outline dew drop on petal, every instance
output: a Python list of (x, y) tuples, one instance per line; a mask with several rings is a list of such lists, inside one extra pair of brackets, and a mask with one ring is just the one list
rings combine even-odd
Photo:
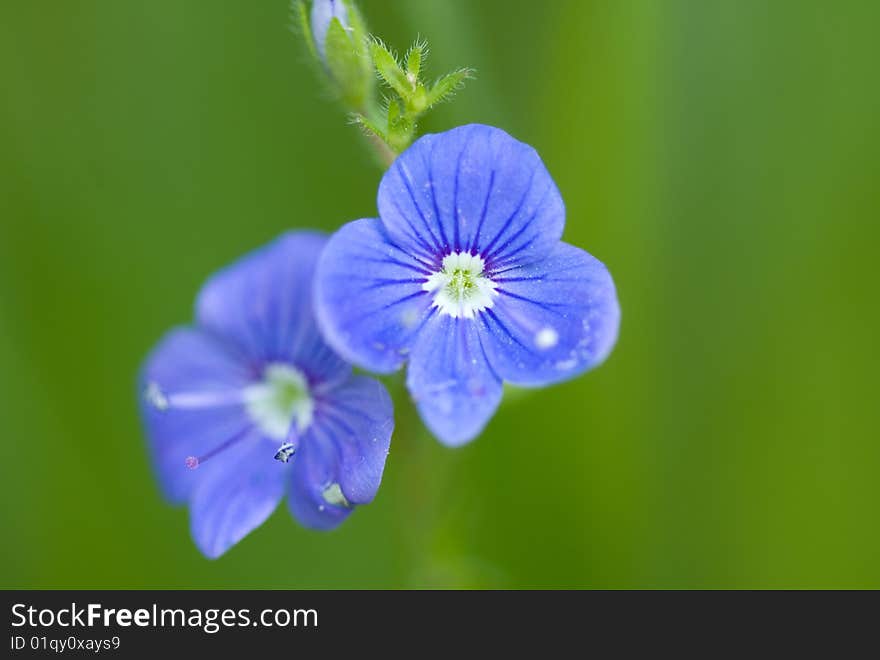
[(540, 349), (544, 350), (552, 348), (558, 343), (559, 337), (557, 331), (551, 327), (545, 326), (536, 333), (534, 339), (535, 345)]
[(188, 469), (193, 470), (197, 469), (200, 463), (198, 458), (194, 456), (188, 456), (185, 460), (185, 465)]
[(401, 313), (400, 318), (401, 324), (405, 329), (410, 329), (415, 327), (419, 320), (419, 315), (416, 309), (408, 308)]
[(571, 357), (570, 359), (559, 361), (555, 364), (555, 369), (562, 371), (568, 371), (576, 367), (578, 362), (576, 357)]

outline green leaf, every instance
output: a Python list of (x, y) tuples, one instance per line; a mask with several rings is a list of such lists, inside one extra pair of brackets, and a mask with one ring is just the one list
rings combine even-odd
[(334, 18), (331, 22), (326, 35), (325, 48), (326, 64), (344, 100), (350, 107), (357, 108), (363, 107), (368, 93), (371, 76), (365, 74), (365, 70), (361, 57), (355, 44), (338, 19)]
[(387, 107), (387, 121), (389, 128), (395, 126), (399, 121), (402, 115), (401, 107), (397, 100), (393, 99), (389, 99)]
[(423, 113), (427, 108), (427, 93), (423, 84), (417, 83), (416, 87), (408, 100), (408, 107), (411, 113), (417, 116)]
[(352, 123), (357, 124), (369, 134), (371, 134), (387, 142), (386, 137), (386, 133), (376, 124), (365, 116), (358, 113), (354, 113), (350, 115)]
[(416, 126), (409, 118), (402, 116), (398, 121), (396, 125), (386, 136), (386, 142), (393, 152), (397, 154), (402, 153), (412, 142), (416, 130)]
[(404, 111), (401, 107), (402, 103), (392, 99), (389, 103), (387, 112), (388, 122), (388, 131), (386, 137), (387, 142), (395, 152), (400, 153), (411, 143), (415, 129), (415, 123), (412, 116)]
[(292, 19), (294, 22), (293, 29), (300, 33), (312, 57), (318, 61), (319, 57), (311, 29), (308, 10), (304, 0), (293, 0), (292, 5)]
[(406, 64), (409, 82), (413, 85), (417, 82), (425, 60), (427, 59), (428, 50), (427, 43), (423, 40), (417, 40), (410, 49), (407, 54), (406, 60)]
[(374, 154), (376, 156), (378, 164), (387, 169), (394, 160), (399, 152), (394, 149), (391, 145), (389, 135), (385, 132), (372, 120), (361, 114), (354, 113), (350, 116), (353, 123), (359, 125), (367, 136), (371, 144), (375, 147)]
[(374, 84), (374, 70), (370, 50), (370, 46), (369, 31), (365, 19), (353, 0), (343, 0), (347, 9), (350, 35), (353, 42), (363, 70), (362, 75), (370, 81), (367, 84), (367, 94), (371, 97)]
[[(344, 4), (347, 10), (349, 23), (352, 39), (359, 54), (363, 57), (369, 57), (369, 49), (367, 36), (369, 33), (366, 23), (360, 11), (352, 0), (345, 0)], [(370, 71), (372, 75), (372, 68), (370, 65)]]
[(446, 101), (452, 98), (456, 92), (463, 88), (465, 81), (475, 77), (475, 70), (468, 68), (462, 68), (440, 78), (434, 85), (428, 93), (426, 99), (426, 109), (432, 107), (441, 102)]
[(406, 74), (401, 68), (396, 59), (384, 43), (379, 40), (374, 38), (370, 44), (370, 51), (374, 65), (381, 78), (399, 95), (406, 100), (412, 89)]

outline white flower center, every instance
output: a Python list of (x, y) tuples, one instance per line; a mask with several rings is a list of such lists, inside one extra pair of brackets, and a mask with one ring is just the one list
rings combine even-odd
[(422, 286), (423, 290), (434, 293), (433, 305), (439, 309), (441, 314), (447, 314), (455, 318), (474, 318), (476, 312), (480, 312), (493, 306), (497, 285), (483, 273), (485, 263), (481, 257), (464, 252), (457, 252), (447, 255), (442, 262), (442, 269), (432, 274)]
[(291, 426), (295, 422), (299, 433), (303, 432), (310, 424), (313, 418), (314, 404), (309, 392), (307, 381), (301, 372), (286, 364), (274, 363), (267, 366), (263, 374), (263, 381), (246, 387), (243, 394), (244, 401), (247, 412), (254, 423), (264, 434), (275, 440), (286, 440)]

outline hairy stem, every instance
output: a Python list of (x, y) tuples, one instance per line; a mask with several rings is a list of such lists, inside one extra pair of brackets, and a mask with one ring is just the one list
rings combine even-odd
[(389, 168), (398, 155), (392, 150), (382, 138), (374, 134), (366, 134), (367, 140), (374, 152), (379, 162), (385, 169)]

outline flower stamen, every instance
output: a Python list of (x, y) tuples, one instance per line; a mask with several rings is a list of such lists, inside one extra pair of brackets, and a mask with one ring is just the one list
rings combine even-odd
[(222, 453), (235, 445), (240, 441), (247, 437), (252, 428), (248, 426), (235, 433), (233, 436), (205, 454), (199, 457), (193, 456), (188, 456), (185, 460), (185, 465), (188, 469), (193, 470), (197, 469), (202, 463), (215, 456)]
[(423, 290), (434, 293), (433, 305), (439, 309), (441, 314), (447, 314), (455, 318), (473, 319), (476, 313), (491, 308), (494, 304), (493, 298), (498, 295), (496, 284), (484, 274), (485, 261), (478, 255), (473, 255), (468, 252), (454, 252), (443, 258), (441, 270), (432, 274), (422, 286)]
[(147, 384), (143, 394), (145, 401), (158, 411), (164, 412), (170, 409), (193, 410), (236, 405), (241, 404), (244, 400), (244, 392), (240, 390), (227, 390), (196, 392), (181, 392), (170, 394), (165, 392), (157, 382), (152, 381)]

